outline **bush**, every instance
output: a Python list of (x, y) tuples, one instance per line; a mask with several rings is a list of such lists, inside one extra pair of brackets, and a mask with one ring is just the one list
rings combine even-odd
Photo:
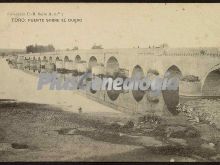
[(55, 50), (54, 46), (52, 45), (46, 45), (48, 46), (40, 45), (34, 45), (36, 46), (32, 45), (28, 45), (26, 48), (26, 53), (31, 53), (46, 52), (54, 52)]
[(129, 121), (122, 127), (128, 129), (132, 129), (134, 126), (134, 122), (133, 121)]
[(155, 75), (159, 75), (159, 72), (158, 71), (153, 69), (149, 69), (148, 72), (149, 73), (151, 73)]
[(102, 45), (96, 45), (95, 43), (92, 47), (92, 49), (103, 49)]
[(199, 81), (199, 77), (197, 76), (191, 75), (187, 75), (183, 77), (182, 78), (181, 80), (183, 81), (192, 82), (198, 82)]

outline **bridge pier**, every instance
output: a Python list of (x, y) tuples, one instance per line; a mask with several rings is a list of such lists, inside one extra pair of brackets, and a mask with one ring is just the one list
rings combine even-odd
[(195, 82), (180, 81), (179, 84), (179, 95), (181, 96), (200, 97), (202, 96), (201, 85), (201, 81)]
[[(119, 77), (123, 78), (132, 77), (139, 72), (141, 77), (146, 76), (151, 80), (158, 78), (169, 80), (175, 77), (179, 82), (179, 88), (175, 91), (169, 91), (167, 88), (163, 90), (161, 94), (155, 98), (150, 91), (141, 92), (139, 91), (96, 91), (92, 90), (84, 91), (79, 91), (94, 100), (117, 109), (126, 110), (136, 113), (155, 113), (161, 115), (166, 115), (165, 113), (176, 115), (175, 107), (179, 102), (179, 96), (193, 96), (197, 97), (210, 96), (220, 96), (220, 57), (219, 49), (215, 48), (141, 48), (139, 49), (102, 49), (82, 50), (63, 52), (36, 53), (24, 55), (19, 55), (13, 58), (9, 57), (10, 65), (16, 65), (13, 67), (24, 68), (29, 70), (37, 67), (40, 72), (46, 72), (54, 70), (55, 65), (56, 66), (56, 70), (62, 77), (69, 76), (78, 76), (88, 71), (94, 75), (98, 75), (102, 77), (110, 77), (114, 78)], [(191, 81), (190, 77), (194, 78), (192, 76), (200, 78)], [(184, 80), (183, 78), (188, 75), (188, 79)], [(33, 59), (38, 58), (36, 63)]]
[[(167, 117), (178, 114), (176, 110), (176, 106), (177, 106), (179, 102), (179, 98), (175, 95), (169, 93), (165, 95), (161, 92), (159, 95), (155, 96), (152, 91), (146, 91), (146, 92), (143, 97), (140, 101), (136, 101), (132, 91), (126, 91), (122, 92), (114, 99), (112, 99), (108, 92), (110, 91), (99, 91), (101, 90), (93, 92), (91, 91), (82, 91), (83, 94), (87, 97), (102, 104), (104, 104), (115, 109), (126, 112), (130, 112), (130, 113), (146, 115), (147, 114), (154, 114), (160, 116), (165, 116)], [(178, 99), (173, 101), (173, 100), (169, 98), (173, 98)]]

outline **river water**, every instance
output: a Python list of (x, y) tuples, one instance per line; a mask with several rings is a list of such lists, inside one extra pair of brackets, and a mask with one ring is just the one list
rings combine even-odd
[[(178, 91), (163, 91), (162, 93), (164, 102), (167, 107), (167, 109), (171, 114), (175, 116), (179, 114), (181, 112), (176, 109), (179, 103), (186, 106), (189, 109), (191, 109), (197, 113), (197, 115), (202, 116), (202, 114), (206, 114), (210, 116), (211, 116), (212, 123), (215, 123), (218, 128), (220, 128), (220, 119), (219, 121), (220, 115), (220, 98), (187, 98), (179, 97)], [(64, 80), (66, 78), (64, 77), (73, 76), (70, 74), (59, 74)], [(38, 74), (36, 73), (35, 73), (31, 72), (36, 75)], [(119, 93), (116, 93), (118, 97)], [(113, 94), (115, 94), (114, 91)], [(14, 66), (9, 66), (12, 67)], [(37, 78), (36, 76), (35, 79)]]

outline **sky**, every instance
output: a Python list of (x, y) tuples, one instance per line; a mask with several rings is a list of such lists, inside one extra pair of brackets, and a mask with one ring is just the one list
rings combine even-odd
[[(56, 49), (60, 49), (73, 48), (75, 44), (81, 49), (90, 49), (94, 43), (98, 44), (102, 44), (104, 48), (120, 48), (145, 47), (167, 43), (171, 47), (198, 47), (202, 46), (211, 47), (220, 47), (220, 4), (133, 4), (61, 4), (63, 3), (55, 4), (36, 4), (0, 4), (0, 48), (5, 48), (24, 49), (27, 45), (34, 44), (40, 44), (44, 45), (53, 44)], [(36, 23), (24, 22), (12, 22), (10, 19), (16, 17), (8, 15), (8, 13), (21, 13), (42, 12), (46, 13), (53, 12), (58, 12), (63, 13), (62, 17), (59, 14), (58, 18), (81, 18), (83, 22), (74, 23), (70, 22), (66, 23), (50, 23), (40, 22)], [(30, 16), (21, 16), (18, 18), (47, 18), (46, 16), (42, 17)]]

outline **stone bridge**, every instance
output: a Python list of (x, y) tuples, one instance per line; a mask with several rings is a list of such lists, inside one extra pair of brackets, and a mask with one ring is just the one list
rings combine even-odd
[(126, 77), (132, 77), (134, 73), (138, 72), (146, 76), (166, 78), (177, 77), (179, 80), (179, 90), (177, 94), (173, 94), (171, 98), (169, 93), (163, 93), (160, 97), (156, 98), (150, 97), (152, 92), (143, 93), (134, 91), (128, 92), (117, 92), (113, 93), (110, 91), (94, 91), (90, 93), (86, 93), (87, 96), (102, 103), (105, 103), (118, 109), (131, 109), (137, 111), (145, 111), (146, 109), (154, 111), (159, 107), (166, 105), (166, 107), (173, 107), (176, 98), (180, 96), (194, 96), (198, 97), (207, 96), (220, 96), (220, 48), (175, 48), (159, 47), (157, 48), (141, 48), (119, 49), (99, 49), (83, 50), (61, 51), (46, 53), (37, 53), (18, 55), (16, 59), (17, 64), (27, 67), (31, 70), (35, 68), (36, 70), (41, 69), (64, 70), (75, 71), (81, 73), (89, 71), (96, 75), (108, 75), (112, 76), (116, 75)]

